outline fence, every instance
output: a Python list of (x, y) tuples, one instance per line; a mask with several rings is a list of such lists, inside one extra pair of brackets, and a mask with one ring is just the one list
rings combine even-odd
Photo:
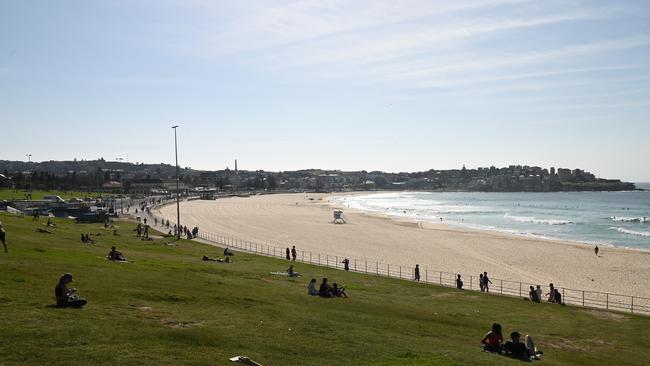
[[(650, 298), (584, 290), (556, 287), (562, 295), (562, 303), (566, 305), (650, 315)], [(338, 255), (334, 255), (298, 250), (296, 261), (344, 270), (344, 266), (342, 262), (346, 257), (349, 261), (349, 271), (407, 280), (414, 280), (414, 268), (364, 259), (356, 259)], [(243, 251), (266, 256), (286, 259), (286, 248), (278, 247), (268, 244), (256, 243), (240, 239), (222, 236), (212, 233), (200, 231), (198, 237), (209, 242)], [(529, 287), (535, 284), (499, 279), (492, 279), (488, 292), (492, 294), (515, 297), (529, 297)], [(456, 276), (461, 273), (442, 272), (420, 267), (420, 282), (449, 287), (456, 287)], [(463, 281), (463, 290), (469, 290), (480, 291), (479, 276), (460, 274)], [(152, 218), (158, 217), (151, 213)]]

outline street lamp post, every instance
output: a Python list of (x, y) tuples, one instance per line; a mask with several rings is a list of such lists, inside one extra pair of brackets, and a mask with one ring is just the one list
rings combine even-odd
[(31, 158), (32, 154), (26, 154), (26, 155), (28, 158), (28, 166), (30, 167), (29, 176), (29, 198), (31, 201), (32, 197), (32, 179), (31, 162)]
[(175, 152), (176, 174), (176, 197), (177, 219), (177, 227), (176, 232), (177, 240), (180, 240), (180, 218), (179, 187), (179, 167), (178, 163), (177, 144), (177, 128), (180, 126), (176, 125), (171, 127), (174, 129)]

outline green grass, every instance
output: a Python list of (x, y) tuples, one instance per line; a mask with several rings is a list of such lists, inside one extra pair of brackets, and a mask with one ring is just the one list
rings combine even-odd
[[(114, 195), (109, 193), (94, 192), (76, 191), (45, 190), (32, 190), (32, 199), (36, 200), (40, 200), (47, 195), (57, 195), (64, 199), (92, 197), (93, 198), (103, 196), (103, 197)], [(0, 200), (26, 199), (29, 192), (28, 190), (0, 189)]]
[[(517, 365), (521, 362), (482, 352), (478, 342), (493, 322), (500, 322), (507, 333), (514, 330), (533, 335), (538, 345), (545, 353), (540, 365), (646, 365), (650, 355), (650, 318), (547, 304), (532, 304), (526, 301), (341, 271), (298, 263), (295, 268), (305, 275), (297, 279), (269, 275), (270, 271), (283, 270), (288, 266), (284, 260), (237, 253), (233, 264), (201, 262), (201, 255), (220, 256), (221, 249), (194, 242), (182, 241), (179, 246), (163, 246), (164, 238), (143, 243), (132, 236), (133, 223), (118, 222), (121, 237), (99, 236), (95, 245), (85, 245), (78, 240), (81, 232), (111, 234), (97, 224), (77, 224), (59, 219), (53, 234), (36, 233), (37, 222), (0, 213), (0, 219), (7, 229), (10, 253), (0, 253), (0, 365), (116, 365), (228, 364), (227, 358), (240, 354), (247, 355), (265, 365)], [(66, 271), (75, 274), (74, 285), (90, 303), (83, 309), (60, 309), (45, 306), (54, 303), (53, 289), (59, 276)], [(349, 299), (322, 299), (306, 296), (306, 284), (310, 278), (325, 276), (348, 287)], [(117, 245), (131, 262), (123, 264), (103, 260), (111, 245)]]

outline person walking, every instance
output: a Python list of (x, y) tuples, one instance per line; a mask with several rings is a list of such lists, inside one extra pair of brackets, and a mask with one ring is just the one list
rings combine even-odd
[(486, 292), (489, 292), (489, 284), (493, 284), (492, 283), (488, 276), (487, 272), (484, 272), (483, 275), (483, 280), (484, 288)]
[(345, 271), (349, 271), (349, 260), (348, 258), (344, 258), (344, 259), (341, 263), (345, 264), (344, 265), (344, 269)]
[(287, 260), (291, 260), (290, 254), (290, 250), (287, 246), (286, 251), (286, 258)]
[(8, 249), (6, 241), (6, 232), (1, 222), (0, 223), (0, 241), (3, 244), (5, 253), (8, 253)]
[(463, 287), (463, 282), (460, 274), (458, 274), (456, 280), (456, 285), (457, 289), (462, 289)]
[(292, 260), (295, 261), (296, 261), (297, 255), (297, 251), (295, 247), (295, 245), (293, 245), (291, 251)]
[(594, 254), (595, 252), (596, 257), (598, 257), (599, 249), (600, 248), (596, 245), (594, 249)]
[(414, 280), (419, 282), (420, 280), (420, 271), (419, 264), (416, 264), (415, 268), (414, 269)]
[(485, 291), (484, 281), (483, 276), (483, 274), (480, 274), (479, 277), (479, 281), (480, 291), (483, 292)]

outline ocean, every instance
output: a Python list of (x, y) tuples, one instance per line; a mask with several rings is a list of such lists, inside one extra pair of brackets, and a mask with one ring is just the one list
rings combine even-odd
[(557, 239), (592, 244), (650, 250), (650, 191), (627, 191), (625, 192), (568, 192), (534, 193), (434, 192), (390, 192), (353, 196), (346, 196), (339, 198), (340, 202), (347, 207), (421, 221), (443, 223), (458, 227), (492, 231), (545, 239)]

